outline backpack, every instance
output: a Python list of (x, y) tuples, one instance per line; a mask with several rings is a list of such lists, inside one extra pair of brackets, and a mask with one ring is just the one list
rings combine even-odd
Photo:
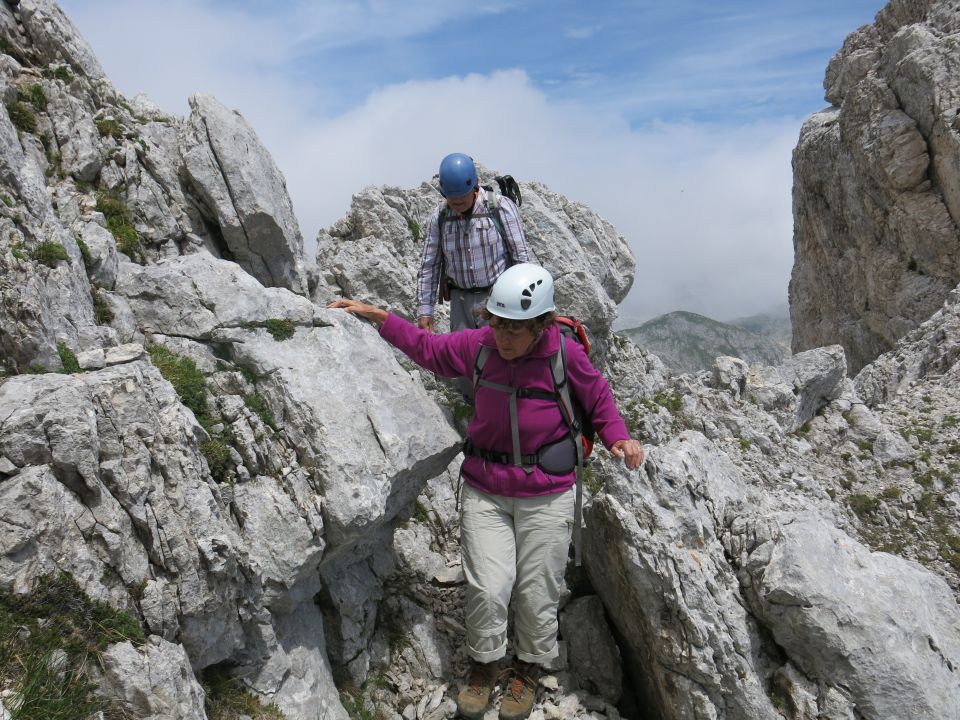
[[(570, 404), (573, 410), (571, 419), (565, 416), (569, 426), (573, 427), (575, 422), (579, 426), (584, 459), (589, 458), (592, 453), (596, 437), (596, 431), (591, 421), (585, 414), (584, 410), (575, 396), (570, 395)], [(562, 316), (556, 316), (556, 323), (560, 329), (562, 338), (571, 338), (579, 342), (584, 348), (585, 352), (589, 357), (590, 351), (590, 345), (585, 326), (578, 319)], [(565, 351), (563, 352), (563, 382), (566, 383)], [(555, 373), (555, 385), (557, 379)]]
[[(554, 392), (540, 391), (497, 384), (482, 379), (482, 371), (493, 348), (481, 345), (475, 358), (473, 382), (474, 389), (483, 386), (510, 394), (511, 427), (513, 443), (513, 453), (497, 453), (474, 447), (469, 438), (464, 444), (463, 451), (465, 455), (477, 455), (491, 461), (520, 466), (526, 470), (536, 464), (550, 474), (564, 474), (576, 469), (576, 496), (574, 528), (575, 565), (581, 565), (582, 476), (584, 461), (591, 455), (596, 435), (595, 429), (578, 401), (569, 389), (566, 361), (566, 339), (571, 338), (580, 343), (589, 356), (590, 346), (584, 325), (575, 318), (558, 316), (555, 321), (561, 332), (560, 349), (550, 357)], [(570, 433), (560, 440), (539, 448), (536, 453), (526, 455), (520, 454), (517, 409), (517, 398), (555, 399)]]

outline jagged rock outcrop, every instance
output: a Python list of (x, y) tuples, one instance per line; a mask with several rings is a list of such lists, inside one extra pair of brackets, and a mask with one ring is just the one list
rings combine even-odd
[[(349, 213), (318, 238), (317, 264), (323, 277), (312, 297), (322, 302), (341, 294), (388, 307), (408, 317), (414, 312), (416, 282), (424, 240), (432, 214), (443, 200), (437, 186), (427, 182), (414, 189), (368, 188), (354, 196)], [(521, 214), (528, 246), (536, 260), (554, 274), (557, 304), (561, 312), (581, 319), (598, 340), (598, 357), (603, 357), (617, 304), (625, 297), (633, 282), (635, 260), (624, 238), (611, 225), (582, 204), (570, 201), (537, 182), (520, 182), (523, 199)], [(481, 184), (495, 187), (493, 173), (478, 165)]]
[(286, 288), (302, 294), (307, 292), (307, 280), (302, 264), (303, 242), (282, 175), (268, 152), (260, 144), (253, 130), (238, 112), (229, 110), (211, 96), (196, 95), (190, 98), (191, 114), (181, 134), (181, 150), (188, 179), (215, 218), (230, 257), (265, 285)]
[[(142, 96), (129, 103), (114, 90), (89, 47), (56, 4), (47, 0), (0, 5), (0, 19), (5, 51), (0, 57), (0, 92), (7, 110), (0, 118), (0, 182), (3, 186), (0, 210), (0, 247), (3, 251), (0, 297), (16, 323), (3, 326), (0, 339), (8, 369), (21, 372), (31, 366), (57, 368), (57, 342), (79, 352), (129, 338), (95, 322), (89, 299), (92, 293), (116, 315), (126, 315), (109, 294), (116, 280), (117, 252), (136, 263), (205, 250), (212, 255), (233, 257), (262, 283), (307, 293), (308, 274), (302, 253), (302, 241), (283, 180), (271, 158), (241, 116), (200, 95), (192, 100), (196, 110), (186, 122), (165, 114)], [(29, 262), (40, 254), (47, 264)], [(61, 293), (46, 291), (57, 285)]]
[(892, 347), (899, 338), (930, 316), (960, 279), (960, 49), (960, 10), (948, 0), (894, 0), (878, 13), (876, 22), (852, 33), (829, 65), (824, 84), (831, 107), (809, 118), (804, 126), (794, 156), (795, 261), (789, 290), (796, 351), (837, 342), (844, 347), (852, 373)]
[(676, 311), (651, 320), (637, 327), (620, 330), (620, 334), (630, 338), (634, 343), (655, 354), (673, 371), (679, 373), (693, 373), (710, 369), (718, 356), (730, 356), (765, 365), (778, 365), (789, 353), (787, 349), (768, 338), (732, 324), (722, 323), (700, 315), (684, 311)]

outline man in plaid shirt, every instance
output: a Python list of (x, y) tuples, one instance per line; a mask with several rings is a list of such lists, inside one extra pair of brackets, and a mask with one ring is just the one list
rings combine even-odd
[(438, 299), (438, 290), (449, 289), (451, 331), (478, 327), (482, 322), (474, 311), (484, 306), (491, 287), (503, 271), (512, 265), (530, 261), (517, 206), (507, 197), (499, 196), (499, 218), (502, 222), (502, 234), (494, 208), (488, 206), (487, 194), (481, 193), (475, 166), (471, 157), (461, 153), (453, 153), (442, 159), (439, 176), (441, 191), (447, 201), (441, 229), (441, 208), (432, 216), (423, 251), (417, 286), (417, 326), (434, 332), (434, 309)]

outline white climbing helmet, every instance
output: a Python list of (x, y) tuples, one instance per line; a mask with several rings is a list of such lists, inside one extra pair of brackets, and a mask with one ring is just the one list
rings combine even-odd
[(522, 320), (535, 318), (547, 312), (555, 310), (553, 278), (545, 268), (531, 263), (523, 263), (512, 266), (502, 273), (493, 286), (486, 305), (487, 310), (494, 315), (507, 319)]

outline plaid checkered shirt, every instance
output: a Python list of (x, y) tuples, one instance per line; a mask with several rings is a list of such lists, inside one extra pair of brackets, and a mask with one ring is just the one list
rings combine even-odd
[(447, 217), (444, 222), (442, 244), (439, 229), (440, 206), (431, 218), (423, 251), (417, 285), (417, 317), (434, 315), (442, 262), (445, 258), (445, 274), (457, 288), (488, 288), (509, 265), (530, 261), (517, 206), (508, 197), (498, 196), (498, 203), (506, 237), (501, 238), (488, 206), (486, 192), (482, 191), (478, 194), (471, 214), (466, 217), (457, 216), (452, 210), (447, 209)]

